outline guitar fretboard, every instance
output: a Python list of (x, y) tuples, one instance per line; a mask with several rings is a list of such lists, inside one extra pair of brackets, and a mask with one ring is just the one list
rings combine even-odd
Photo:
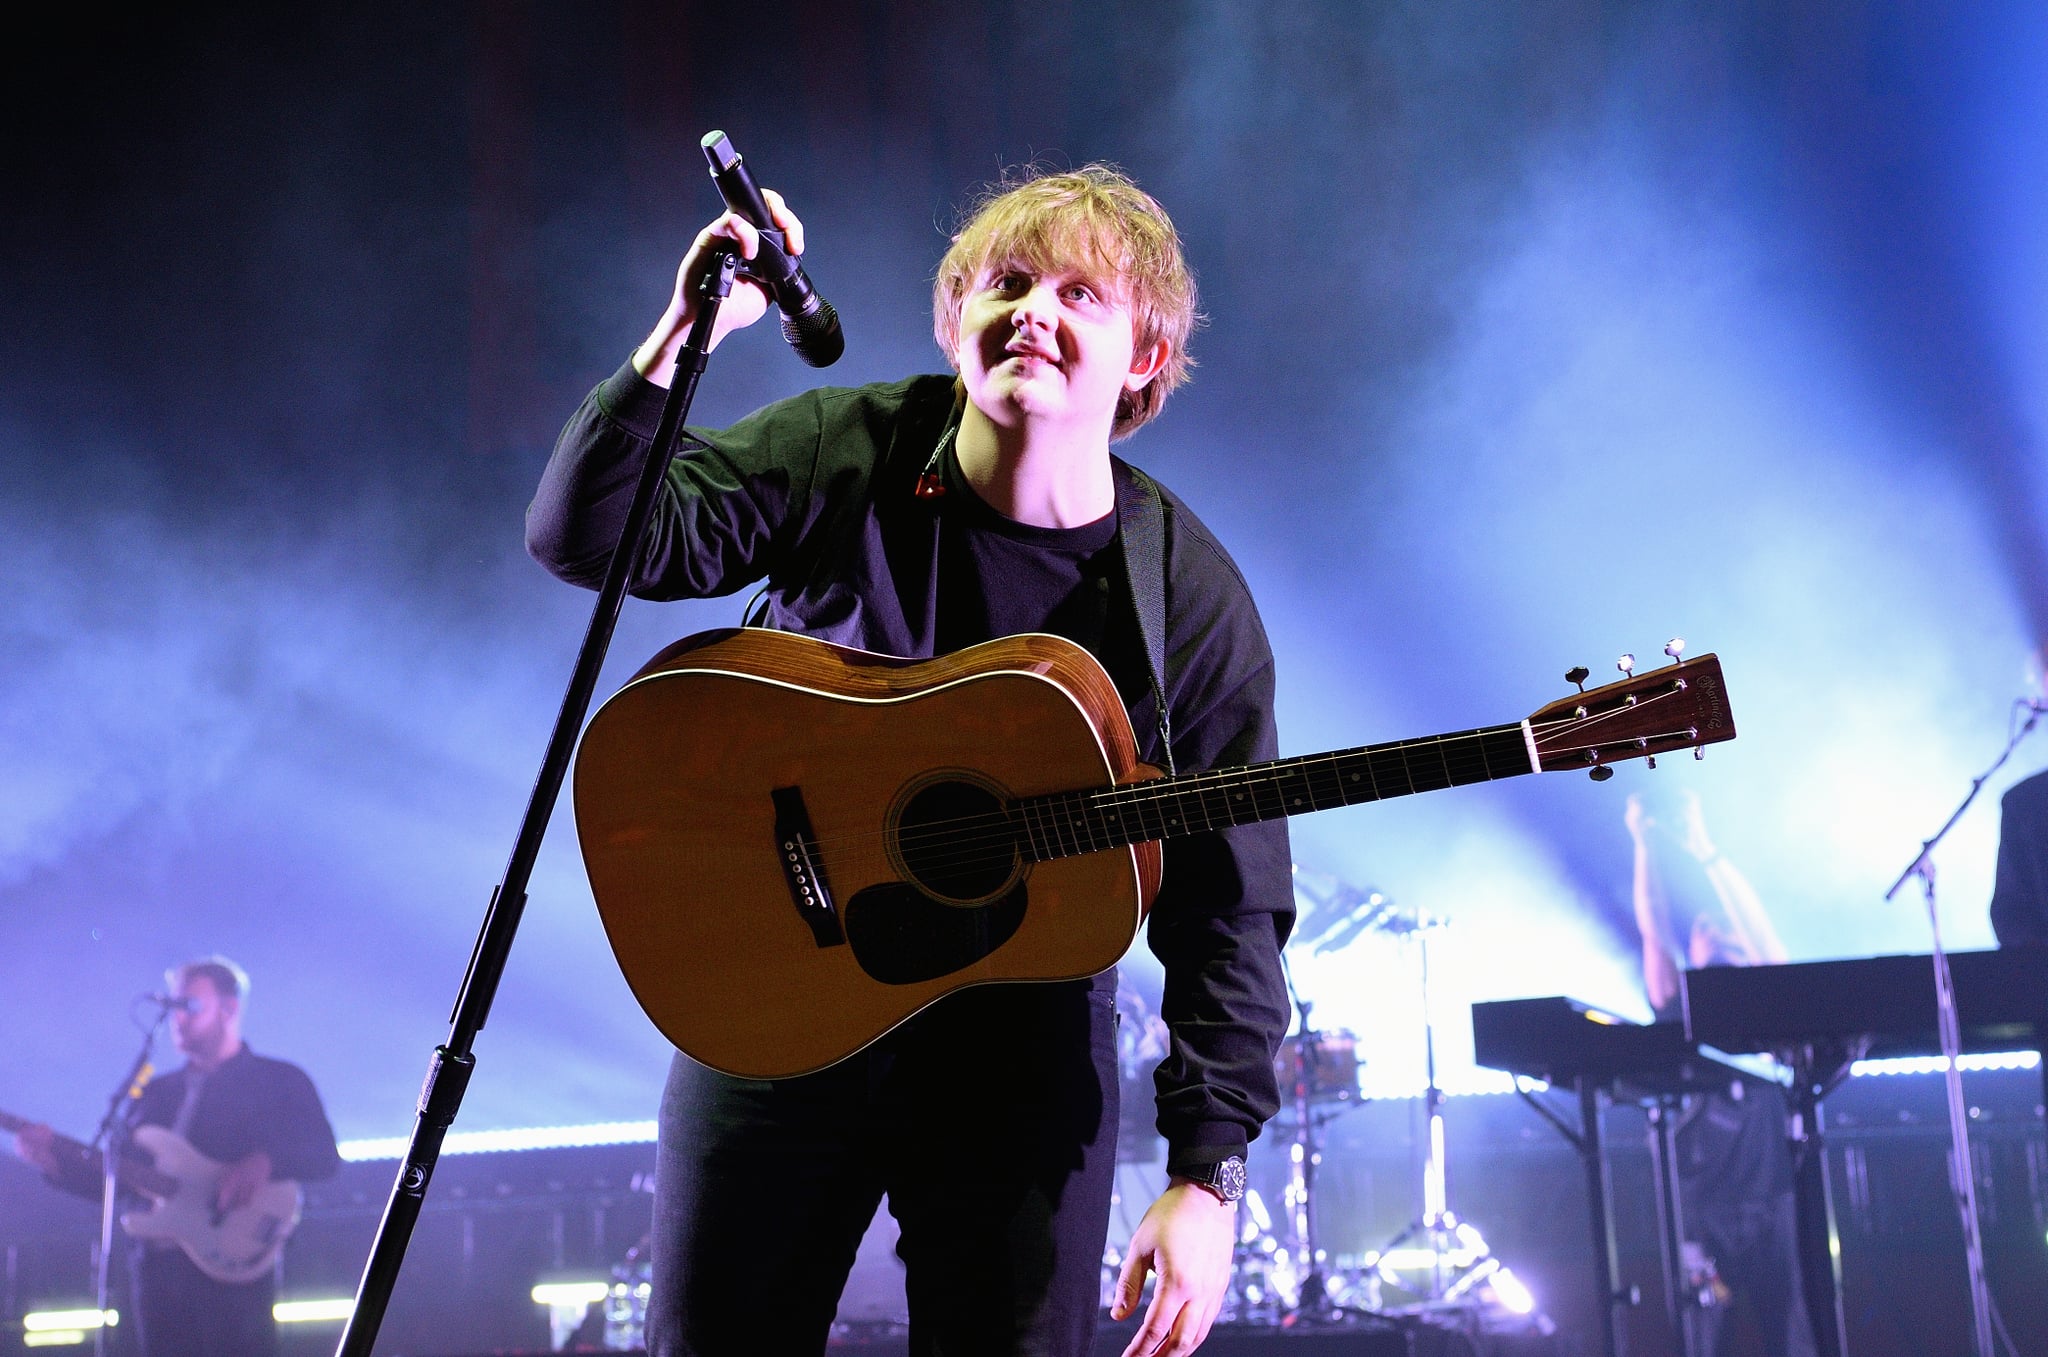
[(1030, 860), (1041, 861), (1222, 828), (1536, 772), (1522, 722), (1407, 741), (1401, 741), (1089, 791), (1060, 793), (1013, 802), (1007, 811)]
[[(144, 1155), (131, 1150), (122, 1156), (120, 1178), (124, 1185), (159, 1197), (174, 1194), (179, 1186), (178, 1180), (156, 1169)], [(57, 1135), (54, 1140), (59, 1153), (90, 1165), (93, 1173), (98, 1173), (103, 1162), (100, 1152), (73, 1138)], [(27, 1119), (0, 1110), (0, 1131), (15, 1133), (35, 1124)]]

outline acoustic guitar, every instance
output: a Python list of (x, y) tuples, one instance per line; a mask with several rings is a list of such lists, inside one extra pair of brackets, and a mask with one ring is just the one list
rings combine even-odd
[[(120, 1218), (124, 1229), (134, 1238), (175, 1243), (202, 1272), (219, 1282), (238, 1283), (254, 1280), (270, 1270), (301, 1215), (303, 1197), (297, 1183), (279, 1180), (266, 1183), (243, 1205), (226, 1213), (216, 1210), (216, 1186), (225, 1167), (197, 1151), (185, 1139), (163, 1126), (139, 1126), (132, 1131), (117, 1174), (120, 1185), (151, 1199), (148, 1208), (126, 1212)], [(54, 1150), (93, 1177), (103, 1173), (101, 1153), (69, 1137), (55, 1136)], [(31, 1124), (27, 1120), (0, 1111), (0, 1131), (17, 1132)]]
[(1511, 724), (1170, 777), (1144, 765), (1112, 680), (1082, 647), (1048, 634), (1006, 637), (934, 660), (905, 660), (751, 627), (700, 633), (663, 650), (596, 712), (583, 735), (573, 782), (577, 829), (594, 896), (613, 952), (638, 1002), (674, 1046), (712, 1068), (746, 1078), (788, 1077), (822, 1068), (864, 1047), (943, 995), (980, 982), (1079, 979), (1112, 967), (1133, 943), (1160, 882), (1162, 841), (1179, 835), (1529, 773), (1579, 768), (1606, 777), (1610, 763), (1734, 738), (1719, 662), (1708, 654), (1569, 696)]

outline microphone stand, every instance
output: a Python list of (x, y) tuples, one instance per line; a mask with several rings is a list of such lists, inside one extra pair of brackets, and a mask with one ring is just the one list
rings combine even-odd
[(699, 292), (697, 313), (675, 366), (675, 373), (618, 542), (612, 555), (503, 878), (494, 890), (453, 1012), (448, 1040), (434, 1050), (418, 1102), (415, 1130), (397, 1175), (337, 1351), (337, 1357), (370, 1357), (435, 1165), (474, 1068), (473, 1039), (483, 1027), (527, 899), (525, 889), (585, 717), (622, 605), (632, 566), (708, 357), (715, 318), (735, 279), (739, 255), (729, 243), (718, 246)]
[(2043, 706), (2022, 700), (2030, 715), (2009, 736), (2008, 744), (1991, 766), (1974, 779), (1964, 799), (1937, 832), (1921, 844), (1918, 855), (1886, 892), (1884, 899), (1890, 902), (1909, 879), (1921, 878), (1930, 925), (1938, 1030), (1945, 1067), (1945, 1084), (1951, 1139), (1950, 1171), (1964, 1236), (1968, 1279), (1972, 1308), (1975, 1357), (1994, 1357), (1992, 1306), (1988, 1286), (1960, 1068), (1960, 1029), (1951, 974), (1941, 937), (1936, 891), (1936, 873), (1930, 854), (1972, 804), (1989, 778), (1998, 771), (2041, 718)]
[(101, 1157), (102, 1192), (99, 1242), (95, 1273), (95, 1305), (101, 1320), (94, 1332), (95, 1357), (105, 1357), (108, 1327), (105, 1318), (110, 1298), (110, 1269), (114, 1240), (120, 1162), (127, 1150), (131, 1106), (153, 1074), (152, 1059), (155, 1042), (172, 1008), (161, 1004), (156, 1018), (145, 1030), (142, 1046), (128, 1071), (116, 1087), (89, 1147), (97, 1149)]

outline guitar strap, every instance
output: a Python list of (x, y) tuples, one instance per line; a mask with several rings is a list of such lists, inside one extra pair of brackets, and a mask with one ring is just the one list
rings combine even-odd
[(1157, 732), (1167, 774), (1176, 772), (1171, 747), (1171, 723), (1166, 681), (1165, 511), (1158, 487), (1147, 475), (1122, 460), (1112, 458), (1116, 479), (1118, 526), (1130, 596), (1144, 649), (1158, 718)]
[(189, 1138), (189, 1130), (206, 1082), (206, 1073), (188, 1065), (183, 1070), (184, 1083), (182, 1101), (169, 1129), (179, 1136)]
[[(1126, 582), (1146, 658), (1148, 677), (1156, 708), (1158, 744), (1166, 773), (1175, 774), (1170, 711), (1167, 699), (1166, 664), (1165, 511), (1159, 488), (1146, 474), (1115, 456), (1111, 458), (1115, 480), (1119, 539), (1125, 563)], [(957, 429), (964, 395), (956, 390), (953, 415), (921, 472), (913, 492), (920, 500), (935, 501), (944, 496), (943, 462)], [(754, 626), (765, 624), (768, 584), (764, 583), (745, 607), (743, 625)]]

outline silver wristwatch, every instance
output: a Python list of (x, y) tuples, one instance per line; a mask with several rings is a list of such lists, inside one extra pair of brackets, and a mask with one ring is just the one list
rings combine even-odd
[(1176, 1175), (1206, 1189), (1226, 1203), (1235, 1203), (1245, 1195), (1247, 1177), (1246, 1161), (1241, 1155), (1231, 1155), (1213, 1164), (1192, 1169)]

